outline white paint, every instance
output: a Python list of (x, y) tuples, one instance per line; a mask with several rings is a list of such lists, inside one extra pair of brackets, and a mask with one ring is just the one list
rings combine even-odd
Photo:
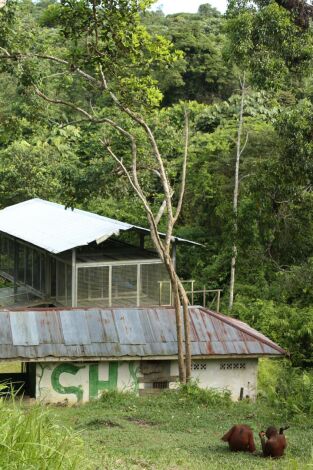
[[(114, 370), (111, 369), (111, 379), (109, 376), (109, 362), (87, 363), (38, 363), (36, 367), (36, 398), (45, 403), (66, 403), (73, 404), (77, 403), (80, 396), (80, 402), (86, 402), (93, 398), (99, 398), (103, 392), (103, 387), (112, 387), (120, 391), (132, 391), (136, 392), (140, 389), (152, 387), (152, 384), (138, 383), (138, 378), (142, 377), (139, 361), (124, 361), (122, 362), (111, 362)], [(230, 391), (233, 400), (239, 400), (241, 388), (243, 389), (243, 397), (248, 397), (253, 400), (256, 398), (257, 384), (257, 373), (258, 359), (213, 359), (212, 360), (198, 361), (193, 362), (192, 378), (196, 381), (201, 388), (211, 388)], [(170, 376), (178, 376), (178, 361), (170, 361)], [(54, 371), (65, 365), (71, 368), (60, 373), (56, 380), (52, 380)], [(92, 379), (91, 366), (97, 371), (98, 379)], [(168, 384), (170, 389), (177, 388), (179, 382), (172, 382)], [(221, 369), (221, 364), (225, 364), (225, 369)], [(244, 364), (246, 368), (240, 368), (240, 364)], [(116, 377), (115, 372), (117, 376), (116, 382), (112, 378)], [(98, 392), (96, 396), (91, 394)], [(194, 370), (195, 364), (198, 369)], [(72, 387), (69, 391), (68, 387)]]
[[(196, 381), (201, 388), (211, 388), (230, 391), (232, 400), (239, 400), (241, 387), (243, 390), (243, 395), (244, 399), (247, 395), (250, 399), (255, 400), (257, 392), (257, 377), (258, 359), (230, 359), (215, 359), (203, 361), (194, 361), (194, 363), (201, 364), (206, 364), (206, 370), (192, 370), (192, 379)], [(245, 364), (245, 369), (230, 369), (220, 370), (221, 363), (226, 364)], [(177, 361), (172, 361), (171, 366), (171, 375), (178, 375), (178, 365)]]
[[(34, 198), (8, 207), (4, 209), (0, 210), (0, 230), (5, 233), (20, 239), (55, 254), (60, 253), (73, 248), (87, 245), (94, 241), (101, 243), (114, 235), (119, 235), (121, 231), (126, 231), (135, 228), (150, 234), (150, 230), (116, 220), (78, 209), (71, 209), (59, 204), (43, 200), (38, 198)], [(189, 241), (175, 237), (173, 237), (175, 240), (189, 243)], [(199, 245), (196, 241), (190, 244)]]
[[(63, 363), (38, 363), (36, 366), (36, 398), (45, 403), (66, 403), (73, 404), (78, 403), (77, 394), (73, 393), (60, 393), (54, 389), (52, 378), (52, 374), (56, 367)], [(99, 363), (76, 363), (68, 364), (80, 369), (75, 374), (64, 372), (59, 376), (59, 384), (63, 387), (75, 387), (81, 389), (82, 397), (81, 402), (87, 402), (92, 398), (90, 395), (90, 379), (89, 381), (90, 365), (98, 364), (98, 381), (109, 381), (109, 362), (99, 362)], [(120, 391), (136, 391), (138, 387), (136, 379), (139, 374), (139, 361), (119, 362), (113, 363), (118, 366), (117, 375), (117, 389)], [(104, 390), (99, 390), (98, 396), (99, 398)]]

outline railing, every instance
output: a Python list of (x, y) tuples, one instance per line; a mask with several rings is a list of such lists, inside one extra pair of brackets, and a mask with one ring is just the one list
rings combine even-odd
[[(181, 282), (185, 285), (189, 283), (190, 287), (188, 290), (185, 286), (186, 293), (188, 297), (190, 305), (201, 305), (204, 307), (212, 308), (215, 304), (215, 311), (218, 312), (220, 311), (220, 306), (222, 289), (209, 289), (205, 286), (201, 289), (195, 289), (195, 280), (185, 280)], [(170, 281), (159, 281), (159, 301), (162, 306), (162, 302), (161, 300), (163, 296), (164, 286), (168, 286), (170, 283)], [(171, 285), (170, 286), (170, 292), (171, 304), (173, 304)]]

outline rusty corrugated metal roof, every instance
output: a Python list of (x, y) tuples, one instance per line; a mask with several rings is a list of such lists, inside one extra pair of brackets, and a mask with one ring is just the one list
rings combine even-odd
[[(168, 357), (177, 355), (175, 313), (173, 308), (154, 307), (152, 308), (123, 308), (101, 309), (96, 308), (86, 309), (81, 308), (71, 309), (42, 309), (11, 311), (0, 311), (0, 360), (10, 360), (15, 359), (28, 360), (92, 360), (101, 358), (158, 357)], [(266, 337), (243, 322), (200, 307), (191, 307), (190, 310), (192, 355), (205, 357), (214, 356), (280, 356), (287, 353), (283, 349)]]

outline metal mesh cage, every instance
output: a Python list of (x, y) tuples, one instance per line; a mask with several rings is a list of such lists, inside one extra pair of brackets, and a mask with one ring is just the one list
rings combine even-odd
[(94, 267), (78, 268), (77, 287), (77, 300), (79, 306), (91, 306), (99, 303), (104, 306), (109, 306), (109, 266), (102, 266), (100, 267)]
[(2, 304), (7, 305), (22, 304), (23, 302), (27, 303), (40, 297), (44, 297), (46, 288), (46, 266), (47, 261), (45, 256), (41, 251), (31, 247), (27, 247), (22, 243), (16, 240), (15, 241), (4, 234), (0, 234), (0, 272), (3, 277), (11, 281), (15, 282), (14, 286), (2, 289), (0, 295)]
[(19, 245), (18, 250), (18, 281), (22, 283), (25, 283), (25, 248), (23, 245)]
[(167, 271), (162, 263), (138, 263), (88, 267), (80, 266), (77, 269), (77, 306), (91, 306), (108, 307), (115, 306), (135, 306), (162, 305), (169, 305), (171, 300), (170, 287)]
[(141, 287), (140, 300), (142, 306), (151, 305), (169, 305), (171, 302), (170, 287), (170, 283), (168, 280), (168, 274), (164, 265), (165, 264), (143, 264), (141, 267)]
[(112, 266), (112, 306), (135, 306), (138, 304), (137, 293), (137, 271), (139, 268), (137, 264), (136, 265), (132, 265)]
[(58, 260), (56, 263), (56, 302), (66, 306), (72, 306), (72, 280), (71, 278), (72, 274), (72, 270), (71, 266), (63, 262)]
[(14, 273), (14, 245), (13, 241), (4, 235), (1, 235), (1, 249), (0, 266), (0, 270), (3, 272), (8, 274), (9, 276), (13, 277)]

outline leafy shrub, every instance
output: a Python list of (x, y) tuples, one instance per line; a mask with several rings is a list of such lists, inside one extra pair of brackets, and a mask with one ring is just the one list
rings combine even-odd
[(276, 303), (272, 301), (256, 299), (254, 300), (238, 295), (233, 309), (232, 314), (264, 334), (284, 348), (290, 353), (292, 364), (296, 366), (309, 367), (313, 366), (313, 309), (295, 307), (285, 304)]
[(196, 406), (203, 405), (212, 407), (216, 406), (220, 407), (229, 406), (232, 404), (230, 391), (222, 389), (203, 389), (199, 387), (196, 381), (191, 381), (190, 383), (181, 385), (176, 389), (170, 390), (165, 390), (159, 395), (151, 397), (148, 395), (144, 397), (138, 397), (135, 393), (129, 392), (123, 392), (115, 390), (109, 391), (105, 391), (100, 398), (100, 402), (106, 405), (120, 405), (124, 407), (135, 406), (144, 401), (147, 407), (170, 407), (177, 404), (184, 406)]
[(83, 444), (79, 436), (72, 431), (56, 423), (49, 410), (37, 405), (25, 409), (18, 403), (8, 403), (5, 399), (0, 399), (0, 468), (4, 470), (8, 469), (13, 470), (29, 470), (33, 469), (48, 470), (64, 469), (65, 470), (75, 470), (79, 468), (88, 468), (88, 464), (84, 462), (83, 451)]
[(107, 390), (102, 393), (100, 400), (102, 402), (109, 405), (118, 404), (136, 401), (137, 397), (137, 395), (133, 392), (127, 391), (111, 390)]
[(198, 404), (207, 406), (212, 407), (218, 406), (219, 407), (228, 407), (232, 404), (230, 391), (222, 389), (201, 389), (195, 381), (191, 381), (190, 383), (181, 385), (178, 390), (179, 399), (191, 402), (194, 404)]
[(306, 414), (308, 415), (313, 414), (313, 373), (293, 367), (289, 361), (277, 361), (266, 359), (260, 361), (259, 374), (259, 399), (268, 405), (276, 409), (279, 414), (286, 419), (291, 418), (296, 415)]

